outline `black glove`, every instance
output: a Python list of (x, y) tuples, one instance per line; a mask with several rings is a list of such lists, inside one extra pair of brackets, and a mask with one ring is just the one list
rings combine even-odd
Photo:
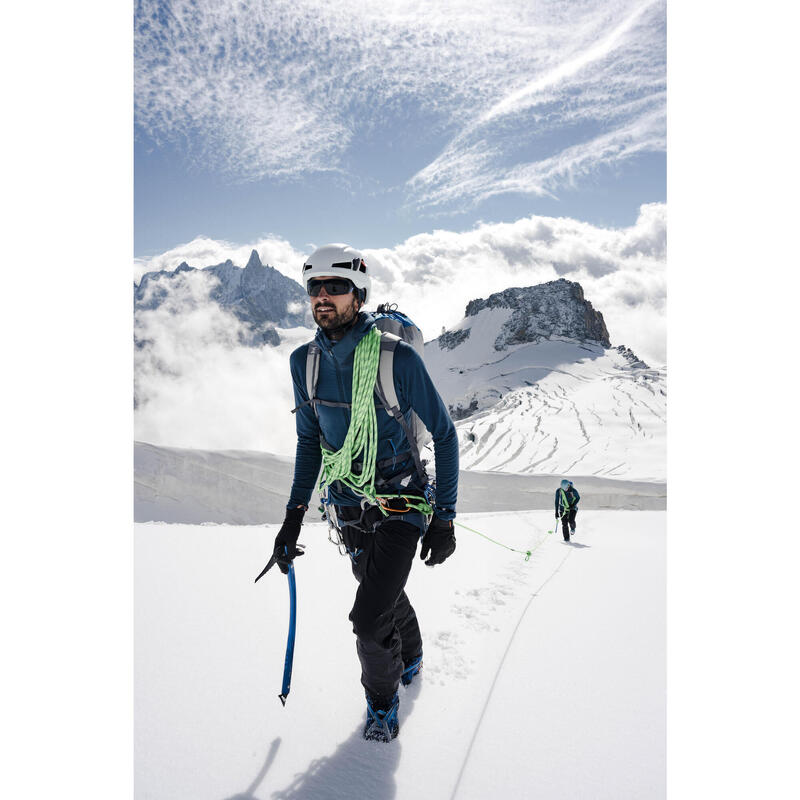
[[(434, 515), (422, 540), (420, 558), (429, 566), (443, 563), (456, 550), (456, 541), (454, 533), (453, 520), (444, 520)], [(430, 556), (426, 562), (425, 560), (430, 551)]]
[(276, 563), (283, 574), (287, 574), (289, 565), (294, 558), (304, 554), (303, 545), (297, 545), (297, 540), (299, 536), (303, 518), (306, 508), (302, 506), (292, 509), (288, 509), (283, 523), (276, 537), (272, 556), (265, 567), (255, 580), (256, 583)]

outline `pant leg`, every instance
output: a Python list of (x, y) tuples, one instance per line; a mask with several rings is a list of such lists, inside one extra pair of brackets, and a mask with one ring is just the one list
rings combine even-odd
[(576, 525), (576, 519), (577, 509), (574, 508), (569, 511), (569, 525), (572, 532), (574, 532)]
[(394, 612), (395, 623), (401, 636), (401, 653), (402, 661), (406, 664), (416, 657), (422, 654), (422, 643), (420, 630), (415, 612), (404, 590), (395, 605)]
[(370, 697), (379, 702), (391, 698), (397, 690), (403, 668), (403, 647), (401, 629), (408, 635), (408, 646), (422, 647), (416, 617), (404, 590), (419, 540), (419, 529), (415, 526), (394, 519), (380, 525), (374, 532), (363, 536), (363, 550), (354, 566), (354, 572), (359, 580), (355, 601), (349, 616), (357, 639), (357, 651), (362, 669), (362, 684)]
[(566, 512), (561, 518), (562, 529), (563, 537), (565, 541), (570, 541), (569, 530), (569, 516)]

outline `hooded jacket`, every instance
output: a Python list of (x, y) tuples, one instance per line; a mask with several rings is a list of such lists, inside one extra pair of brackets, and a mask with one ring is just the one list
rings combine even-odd
[[(432, 436), (436, 463), (436, 496), (433, 513), (445, 520), (454, 518), (457, 495), (458, 467), (458, 442), (454, 425), (418, 353), (402, 340), (395, 349), (393, 378), (401, 412), (408, 419), (413, 408)], [(308, 504), (316, 486), (322, 460), (320, 444), (321, 435), (334, 450), (341, 448), (350, 426), (350, 408), (317, 405), (318, 417), (310, 405), (305, 372), (309, 344), (304, 344), (291, 353), (290, 366), (295, 396), (297, 443), (294, 477), (287, 509)], [(373, 326), (375, 318), (367, 312), (360, 312), (354, 324), (339, 341), (331, 341), (320, 327), (315, 338), (321, 351), (316, 397), (329, 402), (351, 403), (354, 354), (356, 346)], [(378, 435), (376, 462), (381, 465), (378, 476), (388, 481), (380, 493), (422, 495), (424, 490), (412, 475), (411, 482), (401, 486), (401, 479), (413, 469), (413, 461), (403, 427), (387, 413), (375, 395)], [(361, 497), (337, 482), (329, 488), (330, 499), (336, 506), (359, 506)]]

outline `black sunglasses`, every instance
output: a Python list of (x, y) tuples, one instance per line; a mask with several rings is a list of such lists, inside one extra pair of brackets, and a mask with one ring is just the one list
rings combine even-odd
[(310, 296), (317, 297), (323, 286), (328, 295), (334, 296), (347, 294), (355, 288), (353, 283), (349, 279), (341, 278), (321, 279), (310, 279), (307, 283), (307, 291)]

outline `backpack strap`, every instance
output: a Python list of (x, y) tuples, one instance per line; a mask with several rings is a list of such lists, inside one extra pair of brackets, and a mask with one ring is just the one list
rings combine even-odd
[(319, 404), (328, 406), (350, 408), (352, 404), (320, 400), (316, 396), (316, 392), (319, 376), (321, 353), (320, 347), (316, 341), (311, 341), (308, 346), (306, 364), (306, 388), (309, 399), (292, 409), (292, 413), (296, 413), (300, 409), (310, 404), (317, 418), (319, 416), (317, 408)]
[(321, 353), (319, 345), (316, 341), (312, 341), (309, 345), (307, 353), (306, 370), (306, 387), (309, 400), (316, 415), (318, 414), (315, 402), (316, 398), (316, 391), (319, 375)]
[(376, 378), (375, 392), (387, 413), (397, 421), (405, 434), (421, 485), (426, 485), (428, 477), (423, 465), (416, 436), (399, 408), (399, 402), (394, 383), (394, 354), (400, 338), (382, 330), (381, 335), (379, 365)]

